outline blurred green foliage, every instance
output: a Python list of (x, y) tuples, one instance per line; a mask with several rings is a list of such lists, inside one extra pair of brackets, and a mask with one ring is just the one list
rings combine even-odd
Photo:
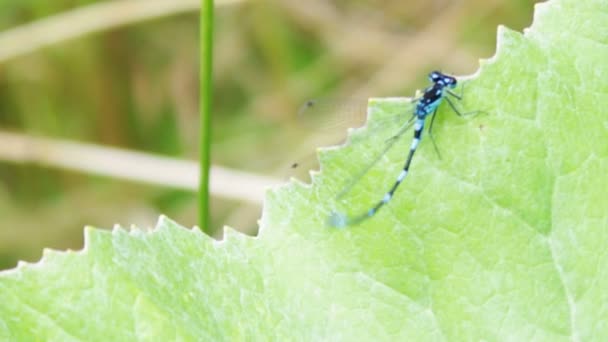
[[(477, 59), (490, 57), (494, 51), (497, 24), (504, 24), (519, 31), (531, 22), (533, 1), (479, 0), (447, 1), (297, 1), (245, 1), (225, 6), (216, 0), (215, 106), (213, 136), (213, 164), (287, 179), (290, 175), (305, 178), (316, 145), (339, 141), (345, 134), (344, 128), (319, 137), (313, 128), (299, 125), (296, 114), (300, 105), (310, 98), (366, 98), (370, 96), (409, 96), (422, 84), (428, 71), (436, 68), (456, 74), (469, 74), (477, 70)], [(185, 159), (196, 160), (198, 75), (198, 13), (193, 12), (136, 24), (67, 41), (0, 64), (0, 130), (18, 132), (157, 153)], [(37, 261), (43, 247), (80, 249), (82, 245), (82, 227), (86, 224), (107, 227), (119, 222), (124, 225), (153, 226), (159, 213), (164, 213), (186, 226), (196, 224), (196, 196), (192, 193), (131, 183), (77, 173), (0, 161), (0, 268), (12, 267), (17, 260)], [(95, 1), (6, 1), (0, 3), (0, 30), (7, 30), (38, 19), (70, 11)], [(226, 224), (253, 234), (257, 228), (260, 207), (213, 197), (212, 214), (217, 229)], [(295, 163), (301, 164), (295, 171), (289, 166)]]

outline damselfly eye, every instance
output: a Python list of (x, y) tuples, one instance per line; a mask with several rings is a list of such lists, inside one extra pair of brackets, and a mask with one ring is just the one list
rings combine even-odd
[(435, 83), (439, 82), (442, 77), (445, 77), (441, 73), (437, 71), (434, 71), (429, 74), (429, 80), (434, 83)]
[(449, 76), (444, 75), (442, 81), (442, 83), (446, 85), (447, 86), (454, 87), (457, 83), (457, 82), (456, 78)]

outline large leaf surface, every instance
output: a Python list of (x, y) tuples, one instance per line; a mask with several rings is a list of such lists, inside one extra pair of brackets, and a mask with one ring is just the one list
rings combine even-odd
[[(608, 2), (563, 0), (538, 5), (533, 26), (523, 35), (501, 28), (497, 56), (483, 65), (479, 74), (467, 82), (462, 108), (483, 110), (487, 113), (461, 119), (442, 106), (433, 130), (443, 157), (437, 158), (427, 134), (415, 158), (409, 176), (388, 206), (360, 226), (339, 230), (326, 225), (327, 216), (335, 210), (359, 213), (381, 198), (398, 174), (409, 145), (409, 133), (344, 197), (337, 201), (334, 196), (374, 158), (398, 127), (355, 131), (348, 146), (321, 152), (322, 172), (315, 176), (311, 186), (294, 183), (268, 193), (258, 238), (251, 238), (228, 230), (224, 240), (217, 243), (196, 230), (187, 230), (162, 217), (154, 232), (116, 229), (112, 233), (87, 228), (85, 251), (75, 253), (47, 252), (38, 264), (21, 266), (0, 276), (0, 339), (5, 340), (293, 340), (588, 340), (608, 339), (608, 195), (608, 114)], [(370, 125), (396, 113), (412, 111), (407, 100), (377, 99), (370, 102)]]

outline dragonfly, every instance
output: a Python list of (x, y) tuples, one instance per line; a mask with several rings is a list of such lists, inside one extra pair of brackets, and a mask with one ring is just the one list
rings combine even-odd
[[(409, 173), (411, 164), (420, 142), (427, 119), (430, 115), (429, 134), (436, 152), (440, 156), (439, 152), (432, 134), (432, 130), (437, 111), (441, 103), (445, 100), (456, 114), (460, 116), (476, 113), (477, 111), (465, 113), (460, 112), (451, 99), (462, 100), (462, 95), (463, 87), (458, 95), (451, 90), (457, 87), (457, 79), (453, 76), (437, 71), (433, 71), (427, 76), (432, 84), (423, 91), (422, 95), (413, 100), (416, 105), (413, 113), (397, 134), (390, 138), (390, 142), (384, 150), (382, 155), (392, 147), (392, 143), (409, 129), (413, 124), (413, 138), (410, 145), (409, 152), (405, 161), (402, 169), (393, 184), (383, 197), (366, 211), (357, 215), (352, 216), (342, 212), (333, 211), (327, 220), (330, 226), (341, 228), (349, 226), (354, 226), (374, 216), (379, 210), (390, 202), (399, 186), (405, 179)], [(352, 187), (353, 183), (339, 194), (338, 198), (342, 197)], [(367, 172), (379, 158), (376, 158), (373, 163), (366, 168), (363, 173)]]

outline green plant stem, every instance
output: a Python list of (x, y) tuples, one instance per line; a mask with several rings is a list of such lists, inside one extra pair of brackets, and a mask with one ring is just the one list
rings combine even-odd
[(200, 31), (200, 128), (199, 154), (200, 160), (199, 201), (199, 225), (202, 230), (211, 236), (212, 232), (210, 227), (209, 216), (209, 175), (210, 165), (211, 125), (212, 93), (213, 88), (212, 79), (213, 43), (213, 20), (214, 0), (201, 0)]

